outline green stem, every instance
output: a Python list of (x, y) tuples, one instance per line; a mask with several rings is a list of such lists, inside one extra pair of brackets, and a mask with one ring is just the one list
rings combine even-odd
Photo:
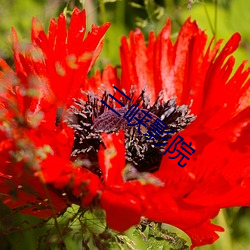
[(208, 19), (209, 25), (213, 35), (215, 36), (215, 32), (210, 18), (209, 15), (208, 10), (207, 12), (207, 8), (205, 2), (206, 1), (201, 2), (204, 3), (201, 5), (203, 5), (207, 19)]
[[(56, 215), (54, 207), (51, 199), (50, 196), (47, 186), (43, 180), (44, 191), (45, 189), (45, 194), (48, 200), (52, 211), (52, 215), (55, 223), (55, 227), (59, 237), (60, 241), (60, 243), (63, 243), (63, 237), (60, 230), (59, 224), (58, 224)], [(39, 173), (42, 175), (42, 179), (43, 177), (42, 172)]]
[(100, 10), (102, 19), (102, 23), (105, 23), (107, 20), (106, 16), (106, 12), (104, 0), (100, 0), (99, 3), (100, 1)]
[(227, 219), (226, 210), (222, 208), (218, 215), (216, 219), (219, 225), (224, 226), (222, 227), (226, 230), (225, 231), (220, 237), (221, 246), (223, 246), (223, 249), (232, 250), (233, 250), (232, 237), (231, 239), (230, 229), (227, 222), (228, 221)]
[(124, 25), (125, 21), (125, 13), (126, 5), (126, 1), (118, 1), (116, 4), (116, 18), (115, 20), (117, 24), (119, 24)]
[(216, 42), (217, 28), (217, 23), (218, 15), (217, 17), (218, 13), (218, 0), (215, 0), (215, 12), (214, 16), (215, 14), (214, 21), (214, 26), (215, 38), (215, 42)]

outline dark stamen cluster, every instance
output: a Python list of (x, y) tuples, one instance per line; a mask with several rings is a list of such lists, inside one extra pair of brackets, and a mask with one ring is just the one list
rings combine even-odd
[[(191, 114), (187, 105), (176, 106), (175, 98), (170, 99), (166, 103), (163, 99), (162, 93), (159, 93), (157, 100), (151, 105), (143, 90), (139, 97), (134, 102), (134, 90), (132, 87), (129, 94), (130, 99), (120, 98), (121, 103), (123, 103), (125, 107), (117, 107), (116, 102), (109, 96), (107, 91), (103, 91), (101, 98), (95, 94), (90, 92), (84, 93), (87, 100), (75, 100), (75, 105), (70, 108), (67, 123), (74, 129), (75, 137), (74, 147), (72, 153), (72, 157), (76, 159), (88, 159), (91, 163), (88, 168), (93, 172), (100, 176), (101, 174), (97, 164), (98, 160), (97, 153), (101, 145), (103, 145), (100, 134), (103, 132), (108, 133), (116, 133), (123, 129), (125, 133), (126, 161), (131, 164), (139, 171), (146, 172), (151, 172), (156, 171), (159, 167), (167, 140), (162, 138), (169, 136), (168, 132), (174, 130), (176, 133), (182, 130), (194, 120), (195, 116)], [(149, 114), (153, 119), (147, 123), (147, 128), (140, 126), (140, 135), (138, 125), (134, 126), (129, 126), (127, 121), (123, 116), (133, 104), (139, 103), (140, 110), (149, 111)], [(150, 125), (158, 118), (168, 126), (162, 136), (157, 139), (146, 140), (145, 135)], [(102, 103), (99, 101), (102, 100), (122, 116), (119, 116)], [(129, 124), (134, 124), (136, 120), (132, 120)], [(164, 145), (160, 146), (154, 145), (155, 143)]]

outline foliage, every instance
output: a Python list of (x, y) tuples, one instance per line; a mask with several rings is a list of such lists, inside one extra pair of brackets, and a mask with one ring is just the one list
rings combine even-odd
[(152, 222), (144, 220), (141, 223), (137, 228), (136, 227), (133, 234), (138, 235), (143, 238), (143, 239), (146, 243), (146, 249), (149, 250), (159, 249), (164, 250), (169, 250), (167, 249), (174, 250), (187, 250), (188, 246), (186, 245), (186, 241), (178, 237), (176, 233), (171, 232), (165, 228), (167, 228), (166, 224)]
[[(112, 25), (106, 37), (106, 43), (101, 57), (95, 67), (101, 68), (108, 63), (119, 64), (118, 49), (121, 36), (128, 34), (129, 30), (139, 27), (144, 31), (145, 35), (152, 29), (159, 31), (168, 17), (173, 20), (173, 34), (177, 31), (185, 19), (189, 16), (197, 20), (200, 26), (206, 30), (210, 39), (214, 34), (218, 38), (222, 37), (226, 40), (236, 31), (240, 32), (242, 36), (241, 48), (235, 55), (238, 63), (244, 59), (250, 59), (250, 35), (248, 25), (250, 21), (249, 9), (250, 3), (246, 0), (194, 1), (178, 0), (128, 0), (95, 0), (87, 5), (87, 1), (69, 1), (69, 7), (76, 4), (88, 7), (91, 14), (98, 19), (99, 23), (110, 21)], [(11, 244), (12, 249), (81, 249), (113, 249), (114, 243), (118, 243), (120, 249), (139, 249), (138, 245), (150, 250), (159, 249), (183, 250), (188, 249), (183, 235), (177, 234), (169, 231), (164, 224), (143, 221), (138, 227), (132, 229), (132, 233), (119, 234), (109, 230), (105, 224), (103, 211), (82, 211), (79, 207), (74, 206), (66, 211), (64, 215), (58, 221), (63, 236), (58, 237), (53, 221), (41, 220), (27, 216), (21, 216), (11, 213), (2, 205), (0, 209), (0, 235), (1, 249), (9, 249)], [(0, 23), (0, 56), (10, 61), (11, 50), (8, 44), (11, 27), (14, 25), (21, 37), (28, 38), (32, 16), (37, 16), (47, 27), (49, 18), (56, 15), (60, 8), (66, 7), (66, 2), (39, 0), (29, 0), (25, 1), (17, 0), (8, 1), (0, 0), (1, 7), (0, 14), (1, 18)], [(232, 242), (232, 249), (249, 249), (250, 231), (248, 224), (250, 217), (250, 208), (233, 208), (225, 211), (223, 215), (225, 226), (229, 225), (232, 229), (226, 233)], [(200, 249), (222, 249), (224, 239), (222, 238), (213, 246)], [(60, 245), (60, 237), (65, 238), (65, 246)], [(22, 227), (17, 226), (23, 221)], [(47, 248), (49, 243), (51, 247)]]

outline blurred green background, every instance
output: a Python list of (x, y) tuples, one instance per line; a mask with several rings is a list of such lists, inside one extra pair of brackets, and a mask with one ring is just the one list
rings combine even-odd
[[(250, 0), (216, 0), (212, 1), (179, 0), (81, 0), (77, 1), (49, 0), (0, 0), (0, 57), (4, 58), (12, 66), (13, 62), (11, 47), (11, 27), (15, 27), (22, 42), (29, 42), (30, 38), (31, 19), (34, 16), (38, 17), (46, 29), (49, 23), (50, 18), (55, 17), (62, 11), (66, 12), (73, 9), (75, 5), (81, 8), (86, 8), (87, 14), (87, 23), (89, 30), (92, 23), (101, 24), (109, 20), (112, 24), (105, 38), (105, 43), (103, 51), (94, 68), (102, 68), (107, 64), (119, 65), (119, 52), (120, 38), (124, 35), (128, 35), (129, 31), (138, 27), (142, 29), (146, 37), (149, 31), (153, 29), (158, 33), (165, 23), (167, 18), (171, 18), (172, 22), (172, 36), (174, 40), (177, 36), (177, 33), (185, 20), (190, 16), (197, 21), (200, 27), (206, 30), (210, 40), (214, 34), (217, 39), (222, 38), (227, 41), (234, 32), (239, 32), (242, 36), (240, 47), (234, 54), (236, 58), (236, 64), (239, 65), (244, 59), (250, 59)], [(213, 250), (246, 250), (250, 249), (250, 209), (245, 207), (223, 210), (214, 221), (225, 228), (225, 232), (220, 234), (220, 238), (215, 244), (198, 248), (196, 249)], [(15, 249), (21, 250), (46, 249), (51, 248), (41, 248), (37, 247), (37, 241), (41, 233), (47, 231), (43, 228), (39, 227), (24, 232), (18, 228), (22, 220), (26, 226), (32, 223), (41, 223), (38, 219), (27, 216), (12, 215), (8, 215), (10, 211), (1, 204), (0, 211), (0, 250)], [(67, 242), (68, 249), (81, 249), (80, 247), (72, 237), (68, 237)], [(145, 245), (138, 238), (134, 238), (129, 230), (128, 235), (134, 239), (139, 245), (138, 249), (145, 249)], [(171, 230), (175, 231), (189, 242), (188, 237), (177, 229), (171, 228)], [(9, 235), (4, 234), (10, 226), (14, 226)]]

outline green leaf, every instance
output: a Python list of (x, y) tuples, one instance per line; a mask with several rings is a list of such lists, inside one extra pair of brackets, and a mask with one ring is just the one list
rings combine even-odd
[(146, 243), (147, 247), (148, 250), (154, 250), (158, 249), (165, 250), (187, 250), (190, 248), (186, 245), (186, 241), (175, 234), (166, 229), (165, 228), (165, 224), (152, 222), (144, 220), (134, 231), (134, 235), (141, 236)]

